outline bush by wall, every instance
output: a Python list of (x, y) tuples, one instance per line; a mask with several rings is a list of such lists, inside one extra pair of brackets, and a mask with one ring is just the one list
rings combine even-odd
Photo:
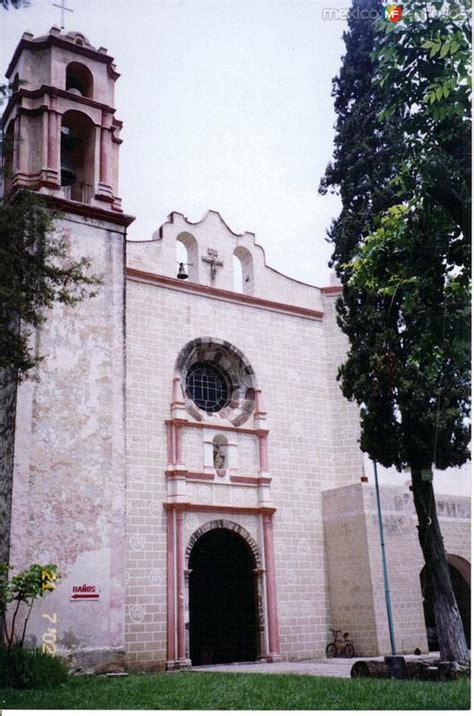
[(13, 688), (17, 689), (38, 688), (50, 688), (66, 682), (69, 677), (68, 669), (62, 660), (58, 657), (44, 652), (39, 648), (30, 650), (15, 646), (9, 649), (4, 646), (0, 646), (0, 688)]

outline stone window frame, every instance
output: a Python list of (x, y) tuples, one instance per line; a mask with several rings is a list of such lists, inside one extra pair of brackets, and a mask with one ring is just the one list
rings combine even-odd
[[(241, 425), (247, 421), (254, 411), (255, 403), (256, 376), (251, 364), (241, 351), (229, 342), (215, 337), (206, 336), (195, 339), (186, 344), (179, 354), (176, 364), (176, 372), (180, 375), (183, 400), (187, 412), (195, 419), (201, 422), (218, 419), (228, 420), (232, 425), (237, 426)], [(225, 374), (229, 384), (229, 399), (225, 406), (216, 412), (207, 412), (196, 405), (185, 391), (187, 371), (195, 364), (200, 362), (209, 363)]]

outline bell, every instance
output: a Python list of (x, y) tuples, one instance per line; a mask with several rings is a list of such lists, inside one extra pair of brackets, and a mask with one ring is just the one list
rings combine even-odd
[(182, 262), (180, 262), (179, 265), (177, 276), (178, 279), (183, 279), (183, 280), (188, 278), (188, 274), (185, 269), (185, 264)]
[(66, 91), (70, 92), (77, 95), (84, 96), (85, 94), (83, 86), (79, 78), (72, 76), (68, 76), (66, 84)]

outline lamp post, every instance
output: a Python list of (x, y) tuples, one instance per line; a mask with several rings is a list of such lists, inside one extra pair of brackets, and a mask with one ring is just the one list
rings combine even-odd
[(373, 461), (376, 493), (379, 532), (383, 570), (384, 586), (386, 606), (389, 629), (391, 648), (391, 652), (394, 657), (396, 654), (396, 645), (394, 631), (390, 591), (388, 573), (386, 558), (383, 526), (378, 478), (377, 465), (376, 460)]

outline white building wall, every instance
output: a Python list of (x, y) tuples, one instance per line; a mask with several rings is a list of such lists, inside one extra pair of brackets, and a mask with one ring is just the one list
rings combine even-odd
[[(45, 358), (31, 377), (18, 387), (10, 560), (16, 571), (35, 563), (53, 563), (58, 565), (61, 581), (54, 590), (34, 605), (28, 628), (29, 644), (41, 645), (44, 633), (53, 625), (43, 614), (56, 615), (57, 652), (66, 656), (74, 652), (73, 667), (113, 670), (124, 664), (124, 579), (123, 568), (125, 529), (124, 284), (123, 268), (124, 230), (111, 223), (66, 215), (55, 223), (73, 259), (89, 256), (92, 262), (91, 272), (104, 277), (96, 296), (74, 306), (55, 305), (35, 337), (36, 351)], [(72, 599), (73, 586), (92, 585), (99, 596), (96, 601)]]
[[(130, 660), (152, 667), (165, 661), (166, 626), (163, 599), (165, 583), (152, 584), (152, 572), (157, 569), (164, 575), (166, 564), (163, 502), (167, 496), (165, 473), (167, 467), (165, 419), (169, 418), (172, 379), (178, 354), (188, 342), (203, 335), (225, 340), (241, 350), (254, 369), (267, 413), (266, 427), (269, 431), (269, 473), (271, 477), (271, 504), (275, 507), (274, 538), (282, 658), (307, 658), (323, 655), (330, 627), (320, 493), (330, 487), (360, 479), (362, 460), (356, 443), (354, 449), (354, 415), (334, 393), (336, 355), (342, 345), (319, 315), (288, 315), (284, 309), (241, 303), (237, 294), (191, 292), (190, 282), (148, 283), (147, 272), (171, 277), (175, 276), (175, 239), (169, 234), (165, 242), (155, 241), (148, 245), (128, 243), (128, 264), (146, 273), (129, 273), (127, 285), (127, 350), (128, 456), (129, 474), (127, 504), (129, 543), (127, 570), (129, 578), (127, 620), (127, 640)], [(256, 296), (285, 305), (300, 299), (299, 307), (313, 309), (332, 305), (333, 297), (322, 297), (319, 290), (284, 277), (258, 263), (262, 251), (249, 238), (248, 247), (254, 258)], [(213, 211), (193, 231), (202, 257), (210, 244), (224, 262), (218, 287), (222, 292), (231, 290), (231, 267), (235, 236)], [(222, 504), (258, 505), (256, 487), (231, 486), (231, 495), (221, 486), (198, 482), (186, 484), (186, 501)], [(256, 475), (256, 444), (252, 436), (237, 436), (235, 451), (239, 474)], [(202, 469), (198, 438), (184, 433), (184, 464), (190, 470)], [(186, 228), (180, 214), (173, 224), (166, 224), (161, 235), (174, 229), (176, 236)], [(202, 514), (189, 513), (184, 522), (196, 529), (205, 519)], [(228, 518), (256, 528), (260, 518), (232, 516)], [(241, 427), (252, 426), (252, 418)]]

